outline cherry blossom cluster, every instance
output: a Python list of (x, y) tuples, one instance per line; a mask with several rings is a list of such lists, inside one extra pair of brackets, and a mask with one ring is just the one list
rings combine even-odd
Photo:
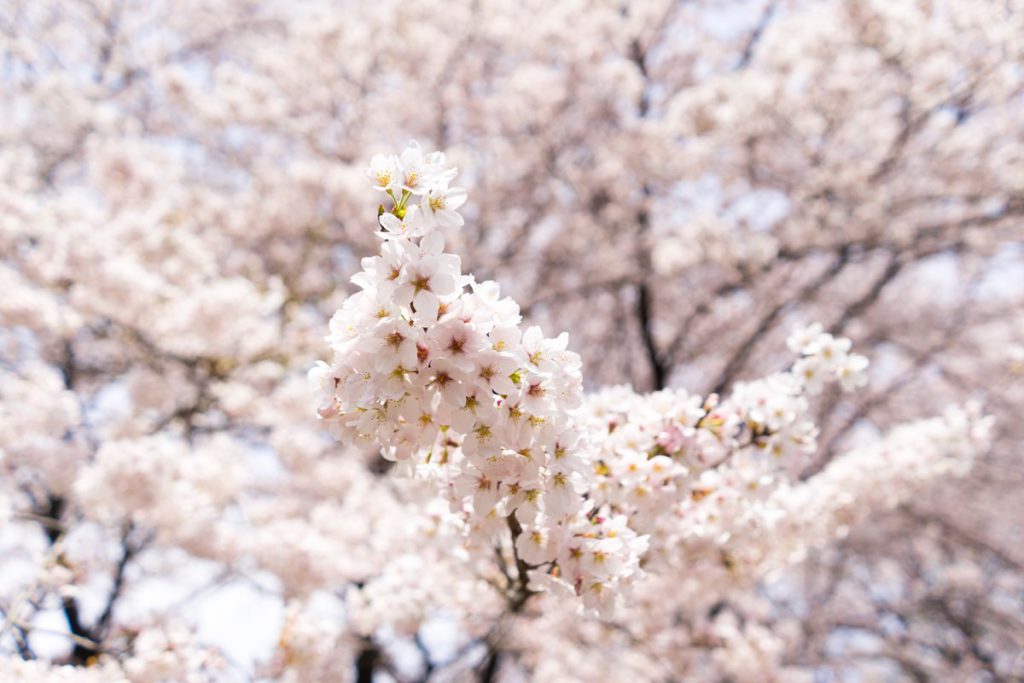
[(180, 681), (184, 683), (209, 683), (226, 678), (230, 665), (215, 651), (199, 644), (192, 629), (186, 624), (174, 621), (160, 624), (149, 624), (134, 635), (131, 640), (132, 654), (119, 662), (107, 656), (90, 667), (59, 666), (40, 660), (22, 661), (16, 658), (0, 658), (0, 681), (31, 681), (39, 683), (164, 683), (168, 681)]
[[(899, 504), (914, 504), (930, 483), (965, 474), (992, 442), (992, 419), (971, 406), (949, 408), (941, 417), (904, 423), (883, 438), (852, 447), (805, 481), (780, 481), (763, 501), (772, 514), (760, 517), (747, 510), (720, 509), (718, 516), (706, 515), (704, 524), (718, 524), (719, 539), (671, 532), (689, 524), (670, 505), (656, 521), (667, 520), (650, 534), (656, 543), (645, 558), (645, 576), (636, 584), (613, 626), (580, 621), (570, 607), (543, 596), (536, 621), (521, 623), (511, 637), (545, 679), (662, 680), (681, 670), (697, 680), (717, 680), (726, 674), (736, 681), (765, 681), (765, 671), (773, 672), (771, 680), (803, 680), (811, 676), (805, 668), (785, 660), (790, 641), (804, 638), (800, 622), (778, 623), (768, 602), (755, 589), (764, 578), (827, 548), (837, 538), (844, 537), (871, 515)], [(629, 399), (618, 389), (601, 392), (625, 401)], [(736, 499), (752, 492), (737, 489)], [(727, 518), (738, 513), (743, 524)], [(714, 497), (706, 494), (700, 501), (707, 503)], [(660, 551), (670, 541), (671, 552)]]
[(385, 458), (398, 462), (402, 471), (436, 479), (475, 538), (496, 538), (508, 525), (515, 540), (516, 561), (528, 565), (535, 589), (558, 583), (572, 588), (588, 606), (607, 606), (619, 584), (637, 572), (647, 540), (629, 529), (623, 516), (612, 514), (585, 497), (592, 468), (586, 442), (570, 411), (582, 405), (581, 359), (568, 348), (568, 334), (547, 339), (539, 327), (522, 328), (519, 307), (492, 282), (479, 283), (461, 272), (460, 257), (446, 252), (441, 230), (463, 224), (456, 210), (465, 199), (465, 191), (448, 186), (456, 171), (445, 167), (442, 153), (423, 154), (413, 143), (399, 156), (375, 156), (368, 172), (375, 185), (393, 201), (389, 210), (380, 209), (378, 234), (384, 240), (379, 255), (362, 260), (363, 271), (352, 278), (360, 291), (347, 299), (331, 321), (328, 340), (334, 352), (333, 364), (320, 363), (310, 374), (320, 392), (319, 413), (339, 440), (382, 447)]
[[(457, 680), (488, 671), (498, 680), (606, 681), (871, 679), (880, 673), (943, 680), (1017, 679), (1023, 570), (1003, 563), (1019, 547), (1024, 350), (1024, 221), (1021, 119), (1024, 0), (914, 0), (607, 3), (575, 0), (530, 5), (472, 0), (379, 2), (10, 0), (4, 7), (0, 155), (0, 680), (52, 681)], [(425, 434), (379, 392), (359, 402), (327, 383), (368, 426), (328, 419), (334, 431), (373, 450), (339, 447), (314, 418), (305, 372), (322, 355), (328, 320), (355, 289), (343, 287), (365, 254), (422, 252), (436, 231), (472, 271), (502, 283), (529, 321), (553, 335), (569, 329), (589, 386), (673, 385), (650, 398), (619, 388), (588, 398), (566, 418), (583, 435), (572, 449), (575, 513), (553, 522), (549, 453), (516, 480), (464, 450), (473, 429), (432, 403)], [(427, 340), (452, 308), (498, 294), (452, 270), (453, 294), (416, 291), (405, 305), (382, 293), (401, 335)], [(650, 540), (613, 622), (579, 617), (579, 605), (616, 591), (586, 590), (600, 568), (621, 578), (621, 540), (638, 543)], [(974, 397), (1000, 419), (993, 445), (962, 437), (975, 420), (916, 423)], [(368, 161), (380, 141), (432, 135), (462, 169), (459, 177), (426, 147)], [(793, 320), (825, 323), (794, 345), (792, 371), (742, 385), (788, 363), (771, 347)], [(484, 394), (500, 407), (521, 391), (528, 364), (517, 356)], [(981, 578), (943, 603), (920, 586), (966, 565)], [(849, 336), (872, 360), (872, 391), (840, 396), (837, 384), (861, 382), (863, 361), (825, 332)], [(421, 399), (419, 348), (407, 343), (397, 384), (411, 384), (407, 406)], [(902, 504), (835, 550), (826, 544), (896, 501)], [(450, 632), (459, 649), (433, 646), (435, 621)], [(351, 219), (367, 214), (368, 197), (384, 203), (376, 225)], [(968, 482), (951, 481), (979, 450), (985, 453)], [(903, 586), (890, 578), (887, 557), (905, 570)], [(469, 183), (487, 198), (464, 210)], [(834, 646), (878, 642), (874, 655)], [(1015, 575), (1015, 589), (996, 581), (996, 569)], [(375, 429), (391, 439), (384, 464)], [(796, 604), (809, 608), (788, 628)]]
[(809, 369), (824, 377), (826, 369), (846, 389), (862, 384), (866, 358), (848, 353), (849, 341), (822, 334), (818, 325), (793, 336), (811, 338), (797, 348), (802, 355), (790, 371), (777, 373), (756, 381), (738, 383), (730, 397), (723, 400), (713, 394), (705, 399), (674, 388), (642, 396), (625, 386), (609, 388), (589, 396), (578, 416), (597, 448), (595, 463), (595, 485), (590, 494), (594, 500), (628, 516), (633, 528), (653, 535), (659, 547), (682, 535), (729, 540), (728, 524), (748, 525), (753, 518), (768, 518), (773, 513), (764, 501), (775, 486), (803, 468), (816, 447), (817, 429), (810, 417), (807, 394), (822, 388), (807, 381)]
[(824, 332), (821, 323), (815, 323), (796, 331), (786, 340), (790, 350), (801, 355), (793, 369), (793, 373), (804, 385), (806, 392), (813, 395), (820, 393), (826, 382), (832, 379), (837, 380), (842, 388), (847, 391), (864, 386), (867, 382), (866, 369), (868, 365), (868, 359), (862, 355), (850, 353), (851, 341), (847, 338), (836, 338), (831, 334)]
[(222, 514), (229, 503), (246, 482), (238, 445), (225, 435), (219, 435), (194, 450), (179, 439), (163, 434), (148, 437), (107, 441), (99, 450), (93, 462), (83, 468), (75, 484), (74, 492), (88, 517), (110, 524), (129, 522), (155, 530), (164, 542), (177, 544), (200, 556), (218, 556), (222, 552), (224, 528)]
[(53, 491), (66, 492), (73, 484), (76, 474), (74, 466), (81, 462), (88, 450), (88, 446), (77, 427), (82, 419), (80, 404), (73, 393), (67, 390), (59, 371), (42, 363), (28, 362), (16, 372), (0, 366), (0, 455), (7, 467), (30, 466), (41, 485)]
[(856, 446), (835, 459), (820, 473), (802, 482), (786, 482), (773, 492), (771, 503), (781, 512), (775, 524), (776, 542), (770, 543), (750, 532), (737, 540), (736, 548), (748, 557), (748, 565), (763, 571), (802, 559), (811, 551), (849, 533), (854, 526), (870, 514), (906, 503), (913, 503), (927, 484), (946, 478), (964, 476), (971, 470), (979, 456), (992, 446), (994, 419), (982, 412), (979, 405), (969, 402), (966, 406), (950, 406), (942, 415), (899, 425), (880, 439)]
[(336, 615), (316, 610), (316, 605), (294, 601), (287, 605), (277, 647), (271, 660), (261, 673), (284, 683), (300, 683), (304, 681), (337, 681), (344, 683), (353, 680), (352, 661), (357, 643), (345, 629)]

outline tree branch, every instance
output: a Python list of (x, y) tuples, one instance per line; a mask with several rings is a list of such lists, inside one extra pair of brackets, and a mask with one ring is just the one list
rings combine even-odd
[(802, 301), (839, 275), (848, 263), (850, 258), (850, 249), (842, 248), (835, 263), (818, 277), (803, 287), (794, 299), (787, 299), (775, 305), (759, 322), (755, 329), (732, 354), (709, 393), (721, 394), (730, 386), (736, 375), (743, 367), (761, 338), (769, 332), (780, 315), (794, 303)]

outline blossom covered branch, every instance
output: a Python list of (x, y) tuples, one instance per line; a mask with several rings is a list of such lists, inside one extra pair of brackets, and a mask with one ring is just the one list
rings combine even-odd
[(629, 529), (624, 519), (585, 496), (593, 476), (589, 448), (572, 412), (583, 403), (579, 356), (568, 349), (568, 334), (548, 339), (537, 326), (523, 329), (518, 305), (493, 282), (478, 282), (461, 272), (459, 257), (445, 252), (441, 228), (459, 227), (463, 220), (455, 211), (465, 199), (465, 191), (448, 186), (455, 174), (440, 153), (423, 155), (414, 143), (398, 157), (374, 157), (368, 174), (394, 204), (380, 215), (381, 254), (363, 260), (363, 271), (352, 279), (362, 290), (348, 299), (330, 322), (334, 364), (320, 364), (310, 375), (320, 388), (319, 416), (328, 421), (332, 434), (349, 442), (380, 446), (385, 457), (398, 462), (403, 472), (435, 479), (472, 536), (485, 541), (503, 534), (510, 514), (523, 527), (514, 540), (518, 558), (535, 568), (535, 580), (566, 584), (593, 606), (607, 603), (617, 587), (636, 573), (648, 540)]
[(671, 538), (699, 536), (729, 539), (731, 525), (749, 525), (754, 517), (769, 521), (775, 512), (765, 501), (773, 489), (807, 464), (807, 456), (815, 451), (816, 430), (809, 416), (808, 396), (820, 393), (826, 380), (851, 390), (865, 383), (866, 358), (849, 352), (850, 340), (834, 338), (815, 324), (792, 335), (788, 345), (799, 356), (790, 371), (738, 385), (729, 399), (694, 396), (668, 389), (641, 398), (625, 388), (606, 390), (583, 400), (580, 357), (568, 349), (568, 335), (549, 338), (536, 326), (523, 329), (519, 306), (492, 282), (479, 282), (462, 272), (459, 256), (446, 252), (443, 230), (459, 228), (464, 222), (457, 210), (467, 198), (464, 189), (449, 186), (455, 175), (439, 152), (424, 155), (414, 142), (399, 156), (375, 156), (367, 174), (392, 203), (379, 209), (380, 254), (365, 259), (353, 282), (360, 288), (332, 318), (328, 340), (335, 354), (332, 364), (320, 363), (309, 374), (320, 394), (318, 413), (337, 439), (376, 448), (404, 474), (434, 481), (473, 544), (500, 543), (510, 529), (516, 561), (528, 567), (530, 590), (565, 589), (582, 597), (585, 607), (609, 607), (641, 573), (641, 562), (647, 551), (672, 552)]

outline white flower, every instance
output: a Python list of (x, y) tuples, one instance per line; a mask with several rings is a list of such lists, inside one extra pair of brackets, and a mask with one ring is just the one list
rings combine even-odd
[(539, 372), (553, 373), (568, 364), (575, 365), (578, 358), (575, 354), (567, 355), (568, 334), (564, 332), (554, 339), (545, 338), (540, 328), (536, 326), (530, 326), (522, 336), (522, 346), (525, 353), (527, 364)]
[(484, 515), (490, 512), (501, 497), (497, 480), (492, 477), (491, 473), (483, 471), (471, 466), (467, 471), (457, 477), (453, 483), (456, 494), (462, 497), (471, 495), (474, 510), (479, 514)]
[(840, 385), (844, 391), (851, 391), (866, 385), (868, 380), (866, 370), (869, 364), (868, 358), (858, 354), (850, 354), (845, 358), (843, 362), (836, 370), (837, 377), (839, 378)]
[(802, 382), (807, 393), (811, 395), (815, 395), (820, 394), (824, 386), (827, 371), (819, 357), (815, 356), (809, 356), (798, 360), (793, 367), (793, 374)]
[(535, 477), (518, 483), (518, 489), (509, 497), (508, 504), (509, 509), (515, 509), (516, 518), (523, 524), (534, 524), (540, 513), (540, 507), (542, 491), (540, 482)]
[(514, 350), (519, 350), (519, 344), (522, 337), (522, 332), (518, 326), (512, 325), (500, 325), (491, 330), (488, 336), (491, 341), (492, 348), (499, 352), (512, 354)]
[(464, 189), (456, 187), (446, 189), (440, 188), (430, 190), (424, 194), (421, 204), (423, 214), (441, 226), (447, 228), (458, 228), (464, 224), (464, 219), (456, 210), (466, 202), (467, 194)]
[(477, 332), (473, 325), (469, 324), (461, 319), (452, 319), (437, 324), (428, 334), (431, 346), (436, 357), (446, 358), (462, 370), (466, 372), (475, 372), (479, 361), (478, 355), (489, 347), (484, 336)]
[(374, 332), (374, 336), (381, 341), (376, 354), (375, 366), (378, 371), (393, 369), (397, 364), (411, 369), (417, 366), (417, 345), (416, 328), (400, 319), (388, 319), (381, 322)]
[(462, 281), (458, 256), (443, 253), (444, 241), (439, 233), (431, 233), (424, 237), (419, 247), (412, 247), (413, 255), (409, 262), (402, 271), (401, 283), (394, 293), (395, 300), (403, 306), (412, 305), (414, 322), (422, 326), (429, 326), (437, 321), (440, 299), (455, 294)]
[(428, 385), (441, 399), (439, 410), (450, 412), (465, 406), (466, 399), (473, 390), (471, 376), (447, 359), (438, 358), (431, 361)]
[(554, 560), (556, 555), (556, 549), (550, 541), (550, 533), (548, 529), (542, 526), (531, 526), (524, 527), (516, 542), (516, 549), (520, 559), (531, 565), (540, 565)]
[(366, 174), (373, 180), (375, 189), (385, 192), (389, 191), (393, 191), (401, 186), (401, 179), (399, 173), (398, 159), (393, 155), (388, 155), (376, 154), (371, 159), (370, 166)]
[(418, 142), (412, 140), (399, 158), (398, 165), (401, 171), (401, 183), (402, 189), (416, 195), (421, 195), (432, 189), (444, 189), (457, 172), (454, 168), (444, 169), (445, 158), (443, 153), (439, 152), (424, 155)]
[(481, 420), (476, 424), (471, 433), (467, 435), (462, 444), (463, 452), (470, 457), (478, 456), (482, 459), (500, 453), (503, 446), (502, 431), (496, 420), (489, 422)]
[(376, 234), (386, 240), (419, 237), (427, 233), (429, 230), (420, 208), (414, 205), (407, 209), (402, 219), (390, 212), (386, 212), (379, 217), (379, 222), (383, 230), (377, 232)]
[(808, 348), (806, 351), (819, 356), (822, 360), (830, 369), (835, 370), (843, 364), (851, 347), (851, 340), (843, 337), (837, 338), (830, 334), (825, 333), (820, 335)]
[(818, 338), (823, 333), (823, 326), (819, 323), (813, 323), (805, 327), (794, 330), (786, 340), (787, 347), (794, 353), (801, 354), (805, 352)]
[(582, 479), (579, 474), (563, 471), (551, 471), (545, 481), (544, 506), (545, 513), (555, 520), (567, 517), (579, 511), (582, 506), (582, 499), (579, 494), (585, 489)]
[(407, 264), (415, 253), (415, 248), (407, 242), (400, 240), (392, 240), (384, 243), (378, 256), (364, 258), (361, 263), (363, 270), (352, 277), (351, 281), (365, 291), (374, 293), (376, 303), (386, 307), (391, 294), (398, 285)]
[(449, 425), (461, 433), (469, 433), (478, 422), (493, 422), (495, 411), (492, 396), (478, 389), (472, 389), (467, 393), (461, 406), (455, 407), (448, 405), (444, 405), (439, 408), (439, 416)]
[(484, 386), (500, 395), (509, 396), (517, 389), (511, 378), (518, 368), (518, 363), (511, 355), (495, 351), (491, 348), (486, 348), (479, 351), (476, 355), (476, 372), (478, 379)]

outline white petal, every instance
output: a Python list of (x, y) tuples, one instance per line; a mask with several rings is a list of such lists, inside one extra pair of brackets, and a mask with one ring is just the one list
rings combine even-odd
[(436, 323), (439, 306), (439, 301), (436, 295), (431, 292), (424, 290), (415, 295), (413, 302), (416, 309), (415, 318), (419, 324), (428, 325)]
[(464, 223), (463, 217), (455, 211), (447, 210), (443, 210), (437, 213), (437, 218), (438, 222), (441, 226), (450, 229), (460, 228)]
[(435, 231), (428, 234), (423, 237), (420, 243), (420, 250), (424, 255), (431, 254), (439, 254), (443, 252), (444, 248), (444, 237), (440, 233)]
[(446, 205), (446, 209), (456, 210), (464, 204), (468, 196), (467, 192), (464, 188), (458, 187), (448, 189), (445, 193)]

